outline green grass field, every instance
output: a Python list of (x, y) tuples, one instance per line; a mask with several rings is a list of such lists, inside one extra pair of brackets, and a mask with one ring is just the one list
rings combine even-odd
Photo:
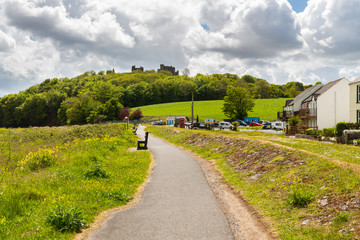
[[(160, 117), (169, 116), (191, 116), (191, 102), (177, 102), (175, 103), (170, 103), (151, 105), (138, 107), (142, 110), (144, 116)], [(249, 117), (259, 117), (263, 120), (268, 120), (272, 121), (277, 119), (277, 112), (282, 111), (282, 107), (284, 106), (287, 99), (284, 98), (280, 99), (255, 99), (255, 106), (252, 112), (249, 112)], [(195, 118), (198, 115), (200, 119), (211, 118), (215, 118), (219, 121), (227, 118), (222, 112), (223, 100), (216, 100), (212, 101), (194, 101), (194, 114)]]
[(125, 204), (132, 199), (137, 188), (146, 178), (151, 159), (149, 151), (128, 151), (130, 147), (135, 147), (137, 138), (130, 130), (126, 130), (124, 124), (109, 124), (105, 125), (94, 125), (63, 127), (51, 127), (19, 129), (0, 129), (0, 239), (72, 239), (75, 232), (91, 223), (100, 212)]

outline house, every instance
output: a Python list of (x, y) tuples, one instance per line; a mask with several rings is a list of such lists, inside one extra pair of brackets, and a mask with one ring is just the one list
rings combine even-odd
[(350, 122), (355, 123), (360, 123), (360, 77), (349, 83), (350, 91)]
[(287, 100), (285, 105), (283, 108), (283, 112), (278, 112), (278, 119), (284, 121), (288, 121), (288, 119), (294, 116), (299, 114), (301, 107), (302, 102), (323, 86), (319, 84), (313, 86), (306, 89), (295, 97), (295, 98), (291, 100)]
[[(284, 110), (289, 109), (293, 111), (293, 115), (299, 115), (302, 121), (302, 126), (305, 128), (310, 128), (319, 129), (335, 127), (338, 122), (349, 122), (350, 118), (350, 113), (349, 82), (346, 78), (342, 78), (323, 85), (324, 84), (318, 84), (306, 91), (306, 90), (294, 98), (293, 102), (288, 103), (288, 106), (284, 106)], [(284, 118), (281, 120), (289, 120)]]

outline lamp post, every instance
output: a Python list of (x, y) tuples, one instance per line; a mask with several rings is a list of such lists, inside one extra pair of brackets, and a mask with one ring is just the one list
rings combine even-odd
[(127, 130), (128, 128), (129, 122), (129, 118), (127, 117), (125, 117), (125, 119), (127, 123)]

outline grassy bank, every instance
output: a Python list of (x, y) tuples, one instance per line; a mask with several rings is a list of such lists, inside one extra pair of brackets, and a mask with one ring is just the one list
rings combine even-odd
[[(175, 103), (169, 103), (153, 105), (145, 106), (140, 107), (142, 111), (144, 116), (162, 117), (163, 116), (191, 116), (191, 102), (177, 102)], [(277, 120), (277, 112), (282, 111), (282, 109), (285, 104), (286, 99), (255, 99), (255, 106), (252, 112), (248, 112), (250, 117), (259, 117), (264, 120)], [(194, 113), (195, 117), (198, 115), (200, 119), (211, 118), (215, 118), (220, 121), (227, 118), (222, 112), (223, 100), (216, 100), (214, 101), (195, 101), (194, 106)]]
[(145, 179), (150, 161), (150, 156), (148, 152), (129, 152), (128, 148), (136, 146), (136, 136), (130, 131), (125, 130), (124, 126), (119, 124), (97, 125), (51, 128), (8, 129), (0, 129), (0, 172), (0, 239), (70, 239), (76, 231), (87, 226), (103, 210), (126, 204), (133, 196), (137, 188)]
[[(360, 235), (359, 215), (360, 199), (360, 177), (357, 171), (342, 166), (330, 160), (321, 158), (313, 154), (297, 151), (297, 144), (290, 139), (278, 137), (260, 133), (247, 133), (243, 134), (237, 133), (213, 131), (195, 131), (164, 127), (150, 127), (149, 129), (152, 133), (191, 150), (204, 158), (215, 161), (224, 176), (225, 180), (241, 192), (243, 196), (269, 220), (281, 239), (359, 239)], [(352, 146), (331, 145), (333, 152), (344, 151), (348, 154), (346, 158), (357, 158), (358, 151), (354, 151)], [(323, 144), (324, 147), (329, 146), (327, 143), (315, 143), (312, 149), (312, 142), (300, 141), (300, 149), (305, 148), (309, 151), (319, 152), (319, 144)], [(284, 147), (278, 145), (282, 140)], [(294, 149), (289, 149), (290, 144)]]

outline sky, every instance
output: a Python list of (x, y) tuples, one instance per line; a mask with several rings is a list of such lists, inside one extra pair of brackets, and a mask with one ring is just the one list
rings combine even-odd
[(0, 0), (0, 97), (6, 94), (22, 91), (49, 78), (71, 78), (90, 70), (98, 71), (112, 69), (118, 72), (129, 72), (132, 65), (142, 66), (146, 69), (158, 69), (160, 64), (171, 65), (181, 72), (186, 68), (190, 70), (190, 75), (221, 73), (232, 73), (241, 76), (246, 74), (265, 79), (270, 83), (281, 84), (291, 81), (298, 81), (308, 85), (320, 81), (324, 83), (343, 77), (353, 80), (360, 76), (360, 0), (290, 0), (201, 0), (131, 0)]

